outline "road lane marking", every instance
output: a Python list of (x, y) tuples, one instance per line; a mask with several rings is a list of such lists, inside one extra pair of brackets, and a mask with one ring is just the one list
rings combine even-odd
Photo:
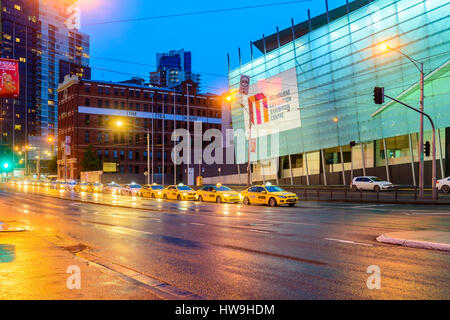
[(338, 242), (347, 244), (351, 244), (364, 246), (368, 246), (372, 247), (373, 245), (371, 244), (361, 243), (348, 240), (337, 239), (329, 238), (325, 238), (325, 240)]
[(266, 231), (253, 229), (249, 229), (249, 231), (260, 233), (266, 233), (266, 234), (271, 232)]
[(204, 226), (205, 226), (205, 224), (199, 223), (190, 223), (191, 225)]

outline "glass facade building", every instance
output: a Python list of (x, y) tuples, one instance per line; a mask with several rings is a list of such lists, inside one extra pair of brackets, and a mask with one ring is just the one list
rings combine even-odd
[(48, 136), (56, 136), (58, 119), (57, 87), (66, 69), (59, 67), (68, 65), (77, 66), (76, 70), (83, 70), (89, 66), (89, 36), (68, 28), (66, 22), (72, 13), (68, 8), (75, 4), (76, 0), (1, 0), (1, 22), (2, 50), (0, 55), (4, 58), (19, 60), (20, 84), (21, 93), (19, 99), (3, 99), (0, 113), (2, 114), (1, 131), (2, 143), (17, 146), (29, 145), (39, 147), (45, 144)]
[[(258, 47), (262, 48), (263, 55), (229, 72), (229, 84), (231, 89), (238, 89), (241, 75), (250, 75), (250, 88), (269, 90), (275, 85), (278, 93), (267, 98), (268, 103), (260, 105), (270, 123), (268, 136), (276, 139), (267, 139), (268, 152), (258, 152), (265, 140), (256, 131), (260, 121), (252, 122), (252, 137), (256, 137), (256, 149), (251, 151), (251, 161), (253, 165), (253, 181), (274, 180), (311, 184), (349, 184), (352, 176), (367, 174), (377, 175), (396, 183), (417, 184), (419, 115), (399, 104), (387, 101), (381, 106), (373, 103), (373, 89), (377, 86), (385, 88), (385, 93), (419, 109), (420, 85), (420, 74), (415, 66), (396, 49), (425, 64), (425, 110), (432, 118), (439, 129), (437, 147), (438, 179), (450, 170), (448, 161), (450, 125), (450, 61), (450, 4), (444, 0), (385, 0), (367, 1), (358, 0), (322, 16), (326, 23), (313, 23), (318, 19), (312, 19), (301, 24), (307, 28), (306, 32), (295, 35), (298, 25), (272, 36), (258, 41)], [(238, 103), (232, 106), (233, 130), (246, 129), (248, 125), (248, 116), (252, 115), (253, 102), (240, 96), (243, 108)], [(278, 174), (264, 175), (264, 161), (275, 155), (278, 160)], [(239, 143), (235, 140), (238, 164), (246, 162), (248, 143)], [(273, 103), (281, 96), (285, 97), (281, 104), (294, 100), (287, 104), (289, 110), (284, 115), (276, 110), (280, 103)], [(431, 183), (431, 157), (426, 157), (425, 172), (427, 185)], [(425, 141), (431, 141), (431, 127), (425, 118)], [(286, 40), (286, 31), (290, 30), (291, 40), (280, 43), (280, 33)], [(382, 44), (388, 44), (392, 50), (382, 50)], [(378, 116), (371, 117), (381, 107), (382, 111)], [(278, 40), (278, 45), (273, 46), (273, 38)], [(289, 77), (291, 71), (295, 76)]]

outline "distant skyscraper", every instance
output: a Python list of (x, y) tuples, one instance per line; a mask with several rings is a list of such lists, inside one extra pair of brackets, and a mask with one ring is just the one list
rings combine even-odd
[(1, 57), (19, 60), (20, 86), (21, 91), (19, 99), (3, 99), (0, 111), (1, 119), (1, 143), (18, 146), (26, 144), (38, 144), (41, 136), (57, 136), (58, 111), (57, 94), (58, 84), (66, 72), (70, 74), (77, 74), (89, 78), (90, 74), (89, 63), (89, 37), (75, 30), (71, 30), (66, 26), (66, 22), (70, 15), (67, 9), (77, 2), (74, 0), (1, 0), (0, 24), (2, 33)]
[(156, 59), (157, 71), (151, 73), (151, 83), (159, 86), (173, 88), (181, 85), (181, 82), (189, 79), (200, 85), (200, 75), (192, 73), (192, 56), (190, 51), (186, 51), (182, 50), (172, 51), (168, 53), (157, 53)]

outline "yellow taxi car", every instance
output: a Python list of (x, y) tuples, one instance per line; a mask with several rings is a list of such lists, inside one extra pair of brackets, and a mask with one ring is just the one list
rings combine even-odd
[(102, 184), (98, 182), (96, 182), (98, 183), (90, 184), (88, 188), (88, 192), (95, 193), (101, 193), (103, 189), (103, 184)]
[(81, 183), (77, 183), (74, 188), (74, 191), (79, 192), (89, 192), (89, 187), (90, 189), (91, 184), (87, 182), (79, 182)]
[(196, 192), (191, 187), (181, 184), (177, 185), (173, 185), (169, 186), (165, 189), (164, 190), (163, 195), (163, 199), (182, 200), (196, 200)]
[(241, 196), (245, 205), (259, 204), (268, 205), (275, 207), (279, 205), (285, 205), (294, 206), (298, 201), (298, 197), (295, 193), (289, 192), (284, 190), (278, 186), (274, 186), (270, 184), (260, 185), (253, 186), (241, 192)]
[(234, 191), (228, 187), (220, 184), (215, 185), (206, 185), (200, 189), (196, 193), (198, 202), (204, 202), (229, 203), (236, 203), (240, 202), (240, 197), (238, 192)]
[(152, 198), (158, 198), (162, 199), (164, 195), (164, 187), (160, 185), (156, 184), (151, 184), (153, 185), (144, 185), (141, 189), (139, 193), (139, 196), (143, 197)]

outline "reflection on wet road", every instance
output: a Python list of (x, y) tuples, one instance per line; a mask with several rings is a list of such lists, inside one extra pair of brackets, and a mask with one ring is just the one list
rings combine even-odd
[[(21, 187), (22, 189), (0, 190), (0, 206), (1, 218), (23, 224), (29, 231), (49, 238), (54, 237), (67, 238), (87, 246), (86, 252), (103, 259), (210, 299), (380, 299), (449, 298), (450, 285), (448, 269), (450, 254), (391, 246), (376, 242), (375, 238), (381, 234), (390, 231), (429, 229), (450, 231), (450, 215), (445, 207), (424, 207), (401, 205), (380, 205), (303, 202), (292, 208), (276, 208), (230, 204), (167, 201), (97, 194), (81, 194)], [(382, 274), (382, 290), (369, 290), (366, 285), (367, 268), (372, 265), (380, 266)]]

